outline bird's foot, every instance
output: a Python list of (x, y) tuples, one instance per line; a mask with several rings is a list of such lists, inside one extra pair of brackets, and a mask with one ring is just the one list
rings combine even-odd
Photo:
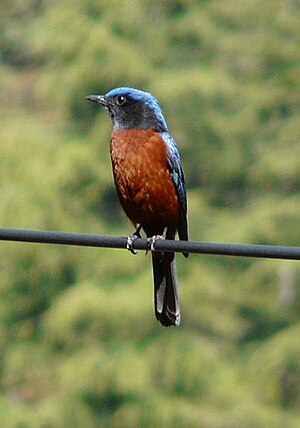
[(152, 252), (156, 250), (155, 249), (154, 247), (156, 242), (161, 239), (163, 239), (165, 238), (161, 235), (154, 235), (154, 236), (147, 238), (147, 240), (149, 248), (147, 250), (146, 255), (149, 250)]
[(151, 252), (155, 251), (155, 247), (154, 249), (155, 243), (159, 240), (165, 240), (166, 238), (167, 228), (164, 228), (163, 234), (161, 235), (155, 235), (151, 237), (147, 238), (147, 243), (148, 241), (149, 248)]
[(141, 238), (140, 229), (141, 231), (142, 226), (140, 225), (133, 234), (133, 235), (127, 237), (127, 244), (126, 248), (133, 254), (136, 255), (137, 253), (138, 252), (134, 250), (134, 243), (136, 239)]

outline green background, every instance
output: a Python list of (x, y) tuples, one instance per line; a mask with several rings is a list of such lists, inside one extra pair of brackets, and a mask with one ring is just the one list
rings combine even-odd
[[(102, 93), (121, 85), (132, 86), (152, 92), (159, 100), (164, 110), (170, 130), (180, 149), (188, 190), (190, 239), (197, 240), (300, 246), (300, 5), (298, 0), (196, 1), (2, 0), (0, 19), (0, 92), (0, 227), (30, 228), (128, 236), (133, 230), (120, 209), (113, 186), (108, 148), (111, 123), (106, 114), (83, 98), (90, 93)], [(1, 242), (0, 247), (0, 420), (2, 427), (34, 428), (87, 427), (186, 427), (231, 428), (300, 427), (300, 271), (298, 262), (242, 259), (200, 255), (177, 256), (183, 323), (177, 328), (164, 329), (154, 319), (150, 257), (141, 252), (134, 257), (127, 251)]]

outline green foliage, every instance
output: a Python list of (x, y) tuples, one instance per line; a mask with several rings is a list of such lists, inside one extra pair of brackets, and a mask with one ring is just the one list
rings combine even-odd
[[(180, 147), (189, 193), (190, 239), (197, 240), (299, 245), (300, 181), (299, 139), (300, 131), (299, 90), (300, 83), (299, 4), (296, 0), (250, 1), (245, 2), (206, 0), (143, 1), (91, 0), (62, 1), (13, 0), (1, 4), (0, 27), (1, 151), (0, 214), (1, 226), (128, 235), (132, 231), (117, 202), (111, 177), (108, 144), (111, 125), (105, 113), (85, 101), (84, 97), (91, 93), (101, 93), (120, 85), (138, 87), (155, 93), (164, 108), (170, 129)], [(123, 251), (7, 243), (0, 244), (0, 416), (1, 426), (33, 428), (88, 427), (137, 427), (141, 426), (226, 428), (299, 427), (300, 382), (299, 344), (300, 271), (297, 263), (191, 255), (187, 261), (177, 256), (183, 314), (182, 325), (176, 329), (164, 329), (153, 319), (150, 259), (139, 253), (135, 258)]]

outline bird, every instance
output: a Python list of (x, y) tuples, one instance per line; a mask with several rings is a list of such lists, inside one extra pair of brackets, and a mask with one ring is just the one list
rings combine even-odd
[[(169, 132), (166, 121), (161, 108), (156, 98), (150, 93), (129, 87), (119, 87), (109, 91), (104, 95), (88, 95), (86, 99), (103, 107), (108, 113), (112, 122), (112, 132), (110, 142), (110, 151), (113, 176), (117, 194), (121, 205), (125, 213), (136, 229), (135, 233), (128, 240), (131, 251), (132, 238), (141, 237), (140, 233), (142, 229), (153, 244), (157, 238), (175, 239), (177, 231), (180, 240), (188, 240), (187, 201), (184, 172), (182, 168), (179, 151), (173, 138)], [(160, 252), (151, 247), (154, 287), (154, 304), (156, 319), (164, 326), (178, 326), (180, 322), (180, 308), (175, 258), (174, 252)], [(182, 253), (187, 258), (189, 253)]]

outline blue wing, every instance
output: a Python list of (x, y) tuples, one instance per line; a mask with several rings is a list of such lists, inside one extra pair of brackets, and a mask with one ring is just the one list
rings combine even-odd
[(178, 229), (179, 238), (182, 240), (188, 240), (187, 213), (187, 201), (185, 184), (185, 180), (183, 170), (181, 164), (179, 152), (177, 148), (176, 144), (174, 140), (168, 132), (161, 133), (163, 139), (166, 144), (167, 148), (168, 163), (170, 171), (176, 190), (179, 199), (180, 205), (180, 213)]

